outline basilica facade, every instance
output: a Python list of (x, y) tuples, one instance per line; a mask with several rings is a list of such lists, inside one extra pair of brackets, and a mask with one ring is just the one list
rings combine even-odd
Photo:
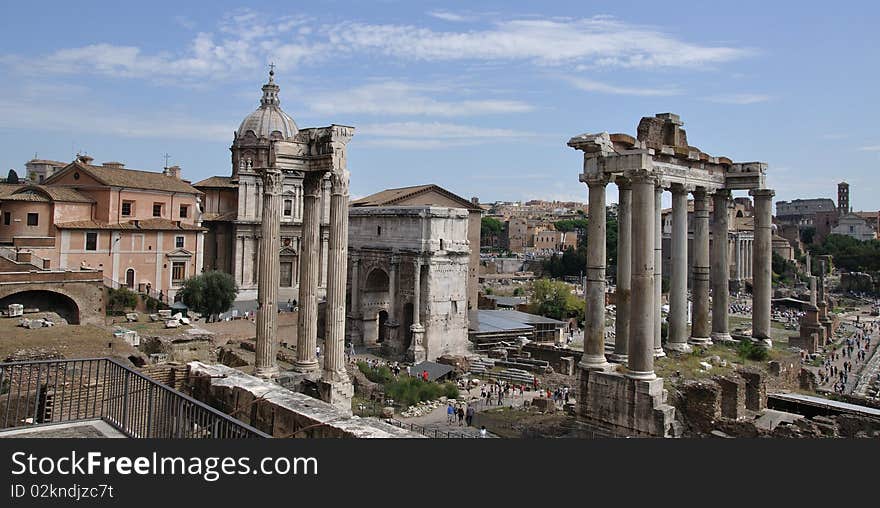
[[(293, 119), (280, 108), (279, 87), (274, 81), (274, 73), (270, 72), (269, 81), (263, 85), (260, 106), (243, 120), (234, 134), (231, 150), (231, 176), (213, 176), (194, 185), (204, 193), (203, 225), (208, 229), (205, 240), (204, 269), (224, 271), (233, 275), (239, 288), (238, 301), (257, 301), (257, 274), (260, 228), (263, 218), (263, 190), (262, 177), (256, 168), (270, 167), (270, 146), (272, 141), (293, 139), (299, 131)], [(287, 302), (298, 298), (300, 253), (302, 240), (303, 201), (303, 173), (294, 171), (284, 173), (282, 191), (281, 246), (279, 270), (280, 276), (279, 302)], [(326, 295), (329, 225), (330, 181), (328, 173), (321, 185), (321, 203), (319, 265), (319, 299)]]

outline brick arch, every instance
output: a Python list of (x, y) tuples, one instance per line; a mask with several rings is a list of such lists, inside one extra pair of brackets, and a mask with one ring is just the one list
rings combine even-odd
[[(45, 296), (57, 298), (58, 302), (69, 302), (71, 309), (75, 308), (75, 319), (71, 320), (64, 316), (72, 324), (87, 324), (104, 325), (105, 309), (104, 287), (102, 283), (88, 282), (56, 282), (57, 283), (0, 284), (0, 308), (5, 310), (7, 305), (11, 303), (21, 303), (10, 297), (17, 295), (24, 297), (29, 297), (36, 293), (42, 292)], [(43, 305), (37, 305), (41, 310), (50, 311), (56, 311), (52, 308), (47, 308)]]
[(46, 289), (30, 289), (17, 291), (0, 298), (0, 308), (5, 308), (10, 304), (18, 303), (23, 304), (25, 308), (38, 308), (43, 312), (54, 312), (66, 320), (70, 324), (80, 324), (80, 308), (76, 301), (69, 296), (59, 292)]

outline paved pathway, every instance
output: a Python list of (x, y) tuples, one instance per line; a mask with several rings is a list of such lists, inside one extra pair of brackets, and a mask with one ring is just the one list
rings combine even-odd
[[(836, 349), (837, 359), (830, 363), (840, 371), (843, 371), (844, 361), (848, 361), (853, 365), (846, 382), (843, 393), (850, 394), (859, 382), (864, 368), (876, 353), (880, 342), (880, 319), (860, 316), (858, 326), (855, 321), (855, 315), (843, 316), (841, 326), (838, 330), (835, 343), (845, 344)], [(846, 348), (845, 343), (847, 338), (854, 338), (863, 335), (869, 337), (871, 341), (864, 360), (857, 360), (858, 345), (854, 347), (851, 357), (845, 354)], [(835, 385), (840, 379), (834, 376), (829, 376), (828, 382), (820, 384), (820, 387), (829, 390), (835, 390)], [(826, 358), (832, 350), (832, 346), (826, 346)], [(820, 371), (828, 372), (828, 367), (820, 367)]]

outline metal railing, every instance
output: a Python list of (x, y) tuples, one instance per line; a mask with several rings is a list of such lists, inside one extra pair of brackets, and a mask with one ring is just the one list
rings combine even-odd
[(257, 438), (270, 436), (211, 407), (152, 379), (112, 359), (48, 360), (0, 363), (0, 430), (5, 429), (101, 419), (130, 438)]
[(438, 428), (429, 428), (416, 424), (403, 422), (393, 418), (389, 418), (384, 420), (388, 423), (397, 427), (419, 433), (430, 438), (449, 438), (466, 439), (475, 438), (476, 436), (460, 432), (443, 430)]

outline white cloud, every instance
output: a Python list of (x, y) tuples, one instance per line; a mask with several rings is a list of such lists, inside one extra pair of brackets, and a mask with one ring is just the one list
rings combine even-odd
[(407, 59), (432, 61), (437, 60), (523, 60), (541, 64), (562, 64), (576, 62), (586, 62), (601, 66), (634, 67), (690, 67), (734, 60), (752, 54), (749, 49), (718, 46), (708, 46), (688, 43), (654, 29), (625, 23), (605, 16), (579, 19), (525, 19), (497, 22), (490, 29), (465, 31), (439, 31), (411, 25), (378, 25), (355, 22), (347, 22), (323, 28), (333, 45), (354, 52), (376, 51), (381, 54)]
[(880, 145), (869, 145), (867, 146), (863, 146), (858, 149), (860, 151), (876, 152), (880, 152)]
[(436, 149), (447, 148), (451, 146), (469, 146), (493, 142), (515, 141), (525, 139), (542, 137), (539, 133), (500, 128), (488, 128), (458, 124), (438, 122), (390, 122), (388, 123), (366, 124), (358, 127), (358, 135), (355, 139), (363, 146), (380, 146), (407, 149)]
[(645, 96), (667, 96), (680, 95), (683, 91), (676, 87), (647, 88), (645, 87), (633, 87), (613, 85), (583, 78), (568, 78), (569, 82), (575, 87), (584, 91), (620, 95)]
[(387, 115), (426, 115), (446, 117), (491, 114), (528, 112), (534, 109), (528, 104), (520, 101), (491, 99), (469, 100), (441, 100), (427, 94), (441, 94), (443, 87), (415, 85), (394, 81), (387, 81), (368, 84), (346, 90), (323, 92), (310, 96), (308, 105), (314, 113), (325, 115), (352, 114)]
[(772, 99), (772, 96), (761, 94), (752, 94), (744, 93), (742, 94), (735, 94), (717, 95), (704, 98), (705, 101), (722, 104), (748, 105), (751, 104), (766, 102)]
[[(454, 60), (477, 62), (519, 61), (542, 65), (573, 64), (582, 68), (597, 66), (650, 68), (663, 67), (694, 67), (725, 62), (748, 56), (752, 51), (745, 48), (690, 43), (653, 28), (634, 25), (606, 16), (579, 19), (539, 18), (498, 21), (483, 29), (439, 31), (415, 25), (379, 24), (343, 22), (320, 25), (314, 20), (303, 16), (267, 17), (251, 10), (239, 10), (221, 17), (215, 32), (199, 31), (187, 46), (178, 50), (152, 51), (143, 47), (100, 42), (78, 47), (60, 49), (45, 55), (1, 55), (0, 63), (11, 64), (20, 74), (85, 74), (144, 79), (166, 83), (186, 84), (230, 79), (244, 72), (258, 69), (273, 60), (286, 70), (340, 55), (359, 56), (389, 56), (403, 60), (434, 61)], [(452, 19), (468, 19), (465, 15), (436, 11), (431, 15)], [(194, 26), (188, 18), (178, 17), (174, 22), (184, 27)]]
[(468, 21), (472, 18), (462, 15), (446, 11), (431, 11), (427, 14), (432, 17), (446, 21), (455, 22), (463, 22)]

